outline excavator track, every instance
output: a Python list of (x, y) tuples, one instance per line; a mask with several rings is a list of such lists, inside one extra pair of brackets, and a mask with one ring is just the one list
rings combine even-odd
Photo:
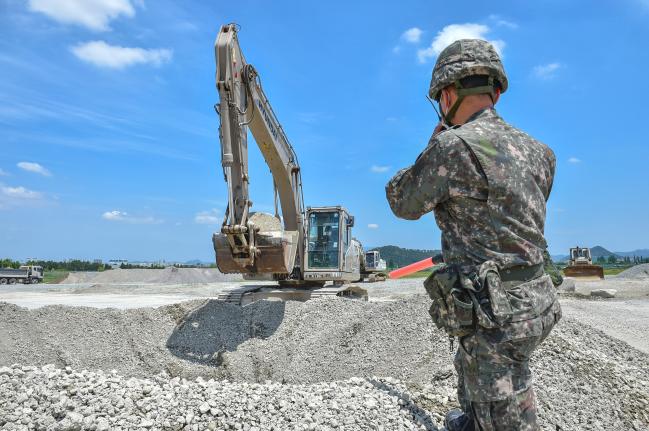
[(341, 297), (351, 299), (368, 300), (368, 295), (367, 290), (355, 285), (346, 285), (338, 286), (334, 285), (317, 288), (277, 288), (273, 286), (264, 285), (252, 286), (242, 286), (222, 292), (218, 295), (217, 300), (227, 302), (235, 305), (244, 306), (262, 300), (268, 300), (283, 301), (294, 300), (303, 302), (312, 299), (327, 297)]

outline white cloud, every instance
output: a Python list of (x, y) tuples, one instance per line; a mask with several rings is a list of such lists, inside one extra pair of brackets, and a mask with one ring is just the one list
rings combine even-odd
[(416, 27), (414, 27), (405, 31), (401, 36), (402, 39), (409, 43), (413, 43), (414, 44), (419, 43), (423, 32), (422, 30)]
[(131, 18), (135, 15), (135, 9), (130, 0), (29, 0), (28, 6), (30, 11), (42, 13), (59, 22), (66, 24), (77, 24), (96, 31), (105, 31), (110, 30), (109, 22), (121, 15)]
[(539, 78), (544, 79), (550, 79), (554, 77), (556, 73), (562, 66), (559, 62), (551, 63), (534, 67), (534, 75)]
[(44, 199), (44, 195), (40, 192), (34, 191), (21, 186), (13, 187), (3, 185), (5, 184), (0, 183), (0, 210), (22, 206), (32, 206), (41, 204)]
[(172, 51), (168, 49), (146, 49), (134, 47), (125, 47), (110, 45), (103, 41), (93, 41), (85, 43), (79, 44), (70, 48), (74, 55), (84, 61), (99, 67), (104, 67), (116, 69), (120, 69), (137, 64), (151, 64), (155, 66), (159, 66), (171, 60), (173, 55)]
[[(482, 39), (487, 40), (486, 36), (490, 31), (489, 27), (483, 24), (468, 23), (464, 24), (452, 24), (445, 27), (438, 33), (432, 42), (430, 47), (418, 50), (417, 54), (420, 62), (424, 63), (439, 54), (442, 50), (455, 41), (462, 39)], [(505, 47), (505, 42), (501, 40), (489, 40), (489, 41), (500, 55)]]
[(576, 164), (581, 163), (581, 160), (578, 158), (573, 156), (574, 157), (570, 157), (568, 160), (569, 163)]
[(500, 16), (496, 14), (489, 15), (489, 19), (495, 23), (495, 25), (512, 29), (516, 29), (520, 26), (518, 24), (504, 19)]
[(371, 172), (378, 173), (382, 173), (387, 172), (390, 168), (390, 166), (386, 166), (372, 165), (371, 168)]
[(146, 217), (136, 217), (132, 216), (125, 212), (117, 210), (107, 211), (102, 214), (102, 218), (106, 220), (111, 221), (121, 222), (133, 224), (159, 224), (163, 221), (150, 216)]
[(16, 165), (21, 169), (22, 169), (26, 171), (36, 173), (45, 176), (51, 176), (51, 173), (45, 168), (41, 165), (37, 163), (31, 162), (20, 162)]
[(1, 168), (0, 169), (0, 176), (9, 176), (10, 174), (5, 171)]
[(21, 186), (15, 187), (4, 186), (0, 186), (0, 193), (5, 197), (23, 200), (36, 200), (42, 198), (42, 193), (30, 190), (25, 188)]
[(208, 211), (204, 211), (197, 213), (194, 219), (195, 223), (200, 224), (216, 224), (220, 223), (222, 218), (219, 216), (219, 212), (216, 208)]
[(371, 223), (367, 225), (368, 228), (373, 229), (378, 229), (379, 227), (379, 225), (374, 223)]

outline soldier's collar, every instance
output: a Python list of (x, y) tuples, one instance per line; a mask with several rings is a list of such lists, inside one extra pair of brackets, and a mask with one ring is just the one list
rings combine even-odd
[(488, 107), (481, 110), (477, 111), (468, 118), (467, 120), (464, 124), (468, 123), (475, 120), (479, 118), (488, 117), (497, 115), (494, 107)]

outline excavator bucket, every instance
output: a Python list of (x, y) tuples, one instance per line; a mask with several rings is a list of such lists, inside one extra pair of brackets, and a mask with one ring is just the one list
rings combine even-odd
[(568, 277), (585, 280), (595, 280), (604, 279), (604, 274), (603, 267), (596, 265), (575, 265), (573, 266), (569, 266), (564, 269), (564, 275)]
[(213, 235), (213, 243), (216, 255), (217, 266), (222, 273), (263, 274), (288, 274), (293, 270), (298, 244), (298, 231), (284, 231), (280, 222), (270, 214), (260, 213), (251, 214), (250, 221), (259, 229), (255, 234), (255, 246), (257, 251), (252, 262), (247, 256), (238, 256), (234, 254), (227, 234), (217, 233)]

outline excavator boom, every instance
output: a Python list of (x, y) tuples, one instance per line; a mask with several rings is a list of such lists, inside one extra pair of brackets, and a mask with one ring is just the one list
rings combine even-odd
[[(236, 24), (228, 24), (221, 28), (215, 44), (216, 69), (216, 86), (219, 93), (220, 102), (217, 108), (221, 122), (220, 133), (222, 165), (228, 192), (228, 204), (225, 218), (221, 231), (213, 236), (218, 268), (225, 273), (265, 274), (272, 273), (281, 277), (290, 275), (296, 266), (300, 268), (303, 258), (304, 224), (304, 209), (300, 170), (296, 154), (288, 140), (262, 88), (255, 68), (246, 62), (239, 45)], [(274, 217), (267, 214), (250, 214), (249, 210), (252, 205), (248, 191), (249, 184), (247, 144), (247, 133), (249, 128), (272, 174), (276, 195), (281, 206), (281, 220), (277, 211)]]
[[(300, 167), (296, 153), (279, 122), (263, 89), (256, 69), (246, 61), (239, 45), (237, 24), (229, 24), (221, 27), (215, 43), (216, 69), (216, 85), (220, 101), (216, 108), (220, 118), (221, 161), (228, 192), (227, 209), (221, 230), (212, 236), (218, 268), (225, 273), (241, 273), (247, 279), (277, 280), (282, 288), (322, 287), (326, 282), (342, 283), (359, 279), (361, 246), (352, 236), (351, 229), (355, 220), (343, 206), (304, 207)], [(249, 130), (272, 174), (275, 196), (275, 214), (251, 213), (252, 202), (249, 195), (248, 151), (247, 138)], [(326, 291), (339, 295), (343, 290)], [(234, 294), (228, 293), (227, 298), (235, 298)]]

